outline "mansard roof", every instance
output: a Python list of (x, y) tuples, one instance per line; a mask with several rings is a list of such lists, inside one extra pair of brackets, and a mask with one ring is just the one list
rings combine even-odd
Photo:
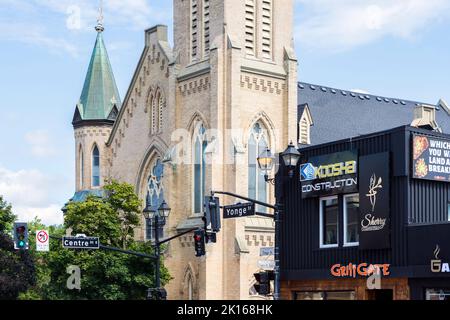
[(108, 55), (102, 36), (102, 30), (98, 30), (96, 42), (91, 57), (81, 96), (76, 108), (73, 121), (74, 125), (85, 120), (101, 120), (114, 121), (121, 106), (121, 101)]
[[(414, 108), (418, 105), (436, 105), (428, 103), (385, 97), (369, 94), (360, 93), (313, 84), (301, 82), (298, 85), (298, 113), (299, 121), (306, 104), (309, 108), (315, 124), (311, 128), (311, 143), (315, 145), (385, 130), (411, 124), (414, 118)], [(436, 120), (443, 133), (450, 134), (450, 113), (438, 105), (436, 109)]]

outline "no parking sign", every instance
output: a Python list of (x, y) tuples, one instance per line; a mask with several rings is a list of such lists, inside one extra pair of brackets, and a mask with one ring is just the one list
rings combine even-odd
[(49, 234), (47, 230), (37, 230), (36, 235), (36, 251), (44, 252), (48, 252), (49, 250)]

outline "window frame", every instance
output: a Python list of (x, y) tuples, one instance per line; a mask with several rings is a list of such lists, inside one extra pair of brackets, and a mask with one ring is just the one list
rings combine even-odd
[[(359, 195), (358, 193), (354, 193), (352, 194), (347, 194), (343, 195), (342, 199), (343, 201), (343, 247), (352, 247), (359, 246), (359, 241), (357, 242), (348, 242), (347, 239), (347, 224), (348, 220), (347, 207), (347, 203), (346, 199), (351, 197), (358, 196), (359, 199)], [(358, 227), (359, 229), (359, 224)]]
[[(158, 156), (151, 161), (150, 172), (146, 180), (146, 195), (150, 194), (151, 200), (153, 196), (150, 191), (150, 180), (153, 174), (154, 177), (154, 171), (158, 164), (162, 165), (163, 169), (163, 173), (159, 182), (159, 190), (154, 190), (159, 192), (157, 194), (158, 199), (158, 203), (161, 199), (164, 199), (164, 192), (165, 190), (163, 181), (164, 177), (164, 164), (161, 158)], [(145, 237), (146, 241), (155, 241), (154, 219), (145, 219)], [(159, 229), (159, 237), (160, 239), (164, 237), (166, 232), (166, 228), (168, 224), (168, 218), (166, 218), (166, 222), (165, 226)], [(158, 207), (160, 204), (155, 205)]]
[[(205, 157), (208, 144), (207, 132), (208, 130), (206, 126), (202, 120), (197, 120), (194, 129), (192, 136), (191, 144), (192, 166), (191, 164), (192, 176), (192, 185), (191, 189), (192, 199), (192, 211), (194, 216), (203, 216), (203, 200), (206, 193), (206, 182), (207, 168), (206, 157)], [(196, 212), (196, 196), (197, 198), (196, 189), (196, 165), (199, 165), (200, 169), (200, 184), (199, 189), (201, 197), (200, 198), (200, 212)], [(200, 145), (201, 156), (199, 160), (201, 162), (196, 164), (196, 144), (198, 138)], [(202, 134), (199, 133), (202, 126), (204, 131)]]
[[(339, 231), (340, 223), (339, 225), (340, 214), (339, 201), (339, 197), (340, 196), (337, 195), (333, 196), (323, 197), (319, 198), (319, 248), (321, 249), (338, 248), (339, 246), (340, 239), (339, 238)], [(333, 200), (331, 199), (336, 199), (337, 201), (337, 206), (338, 210), (337, 215), (337, 239), (336, 244), (324, 244), (323, 238), (324, 232), (323, 206), (323, 202), (329, 200)]]
[[(254, 183), (254, 199), (259, 201), (266, 202), (270, 199), (270, 187), (265, 180), (264, 173), (259, 166), (257, 159), (263, 150), (260, 150), (260, 144), (264, 141), (266, 145), (263, 149), (271, 148), (271, 140), (269, 130), (263, 121), (260, 119), (252, 124), (247, 141), (247, 191), (248, 197), (252, 197), (250, 190), (251, 183)], [(250, 160), (250, 149), (251, 145), (250, 141), (253, 137), (255, 150), (255, 158)], [(255, 210), (262, 212), (266, 212), (267, 208), (257, 205)], [(255, 171), (255, 175), (252, 181), (250, 179), (250, 171), (251, 169)], [(255, 129), (258, 124), (261, 131), (259, 133), (255, 132)], [(263, 186), (264, 191), (259, 187)], [(263, 198), (259, 197), (263, 195), (265, 196)], [(249, 162), (254, 160), (254, 163)]]
[[(99, 149), (97, 144), (95, 143), (93, 146), (91, 153), (91, 187), (94, 188), (100, 188), (101, 184), (101, 158), (100, 149)], [(95, 184), (94, 174), (94, 168), (96, 168), (98, 166), (98, 176), (96, 175), (95, 177), (99, 177), (98, 178), (98, 184)], [(94, 163), (96, 157), (98, 157), (98, 164), (97, 166)], [(94, 153), (97, 149), (97, 155), (94, 155)]]

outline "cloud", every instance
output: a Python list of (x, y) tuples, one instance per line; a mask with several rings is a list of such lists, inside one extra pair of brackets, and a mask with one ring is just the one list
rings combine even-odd
[(30, 132), (25, 135), (25, 139), (30, 145), (30, 149), (32, 154), (38, 157), (48, 157), (56, 154), (56, 150), (53, 146), (48, 132), (41, 130)]
[[(148, 0), (109, 0), (103, 2), (103, 8), (105, 20), (105, 25), (125, 25), (132, 28), (141, 29), (149, 27), (150, 20), (161, 16), (161, 12), (156, 10), (150, 5)], [(69, 30), (78, 30), (82, 29), (91, 31), (99, 15), (98, 11), (99, 1), (85, 0), (79, 0), (75, 2), (72, 0), (33, 0), (39, 6), (48, 9), (66, 16), (66, 25)]]
[(62, 225), (64, 222), (63, 214), (61, 210), (62, 206), (56, 204), (52, 204), (47, 207), (24, 207), (16, 206), (13, 208), (14, 212), (18, 212), (18, 221), (23, 222), (29, 222), (33, 220), (37, 216), (42, 222), (42, 223), (48, 226), (53, 225)]
[(30, 23), (10, 22), (5, 22), (7, 23), (0, 22), (0, 40), (13, 41), (17, 41), (28, 44), (35, 45), (46, 48), (53, 52), (57, 53), (62, 51), (68, 53), (73, 56), (78, 56), (78, 48), (71, 43), (64, 39), (48, 35), (45, 29), (41, 26)]
[(376, 41), (387, 36), (409, 40), (417, 38), (426, 27), (435, 22), (445, 18), (450, 12), (450, 0), (403, 0), (399, 1), (385, 0), (374, 0), (369, 2), (357, 0), (297, 0), (301, 5), (301, 10), (295, 30), (297, 41), (305, 48), (315, 50), (329, 50), (336, 52), (347, 50)]
[(62, 223), (62, 214), (60, 210), (64, 204), (64, 200), (58, 205), (59, 199), (64, 199), (62, 192), (68, 184), (64, 178), (52, 176), (43, 173), (37, 170), (23, 170), (13, 171), (0, 166), (0, 193), (6, 201), (12, 204), (14, 213), (23, 221), (30, 221), (36, 216), (46, 223)]

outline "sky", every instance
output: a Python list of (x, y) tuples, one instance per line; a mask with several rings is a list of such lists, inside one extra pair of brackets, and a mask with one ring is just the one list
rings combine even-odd
[[(71, 123), (75, 106), (80, 96), (96, 35), (95, 29), (99, 0), (0, 0), (0, 194), (10, 203), (21, 221), (29, 221), (38, 216), (45, 224), (59, 224), (63, 222), (61, 208), (74, 193), (74, 141)], [(356, 90), (373, 94), (435, 104), (441, 98), (450, 102), (450, 0), (295, 0), (295, 47), (299, 63), (299, 80), (347, 90)], [(167, 24), (172, 34), (172, 0), (104, 0), (104, 38), (120, 93), (123, 99), (127, 90), (144, 45), (144, 30), (157, 24)]]

